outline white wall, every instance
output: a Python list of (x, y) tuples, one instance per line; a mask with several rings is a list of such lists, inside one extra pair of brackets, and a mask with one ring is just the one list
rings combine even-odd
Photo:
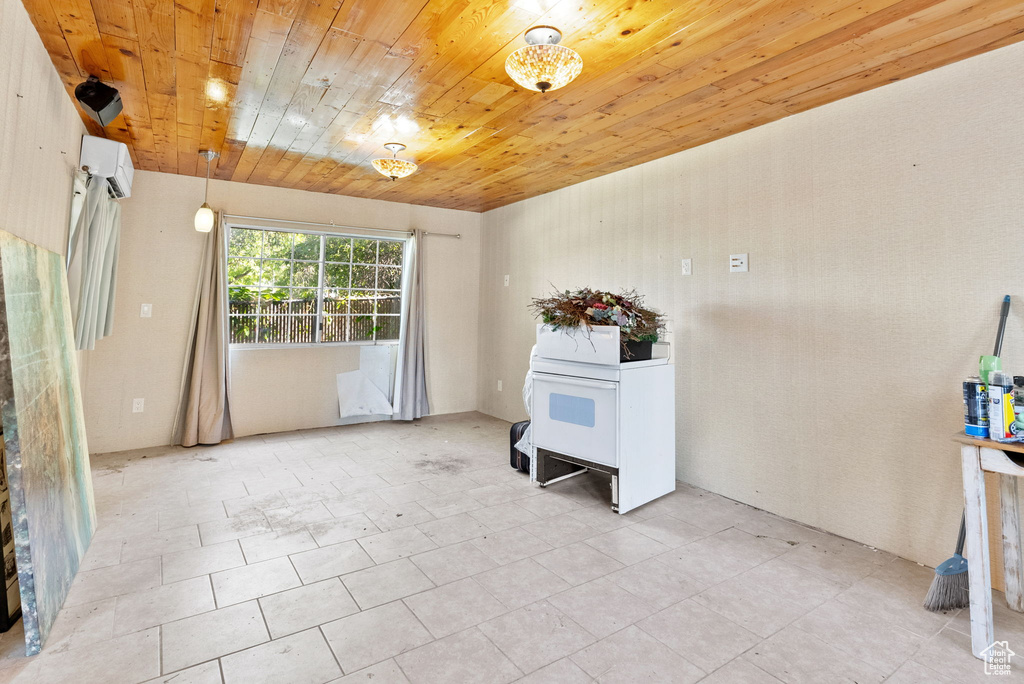
[[(1024, 45), (1015, 45), (660, 160), (488, 212), (483, 218), (481, 334), (480, 410), (512, 421), (525, 417), (519, 392), (535, 325), (526, 308), (530, 300), (556, 287), (635, 288), (671, 318), (676, 359), (678, 478), (733, 498), (931, 565), (951, 554), (962, 503), (959, 454), (949, 437), (962, 428), (961, 381), (976, 370), (977, 355), (991, 352), (1001, 298), (1007, 292), (1016, 298), (1003, 354), (1008, 368), (1024, 374), (1024, 278), (1020, 275), (1024, 227)], [(749, 252), (750, 273), (728, 274), (728, 255)], [(680, 276), (680, 258), (693, 258), (693, 276)]]
[[(203, 200), (203, 179), (151, 172), (138, 172), (131, 199), (124, 201), (121, 252), (114, 335), (98, 342), (90, 357), (90, 376), (84, 389), (87, 426), (92, 452), (104, 452), (166, 444), (170, 441), (204, 236), (193, 231), (193, 214)], [(234, 214), (356, 226), (462, 233), (462, 240), (425, 237), (428, 392), (434, 414), (476, 409), (480, 214), (221, 181), (210, 181), (210, 203), (218, 210)], [(358, 346), (325, 347), (279, 350), (261, 349), (232, 352), (232, 415), (237, 436), (337, 424), (336, 373), (358, 368)], [(145, 411), (138, 415), (131, 412), (132, 398), (145, 398)], [(141, 303), (153, 304), (153, 318), (139, 318)]]
[[(0, 229), (59, 254), (66, 254), (70, 205), (74, 172), (79, 163), (80, 142), (85, 128), (20, 0), (0, 0), (0, 77)], [(88, 357), (80, 352), (77, 357), (80, 378), (84, 381), (88, 374)]]
[(22, 4), (17, 0), (0, 0), (0, 107), (0, 228), (57, 253), (65, 254), (73, 171), (78, 164), (81, 137), (85, 129), (56, 72), (49, 57)]

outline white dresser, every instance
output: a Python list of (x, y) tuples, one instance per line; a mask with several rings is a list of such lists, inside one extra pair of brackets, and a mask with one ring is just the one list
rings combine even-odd
[(538, 343), (532, 363), (532, 441), (537, 450), (530, 476), (542, 486), (595, 469), (612, 475), (612, 508), (622, 514), (675, 490), (674, 369), (667, 344), (655, 344), (655, 355), (662, 358), (620, 363), (618, 327), (593, 328), (588, 335), (557, 332), (538, 325)]

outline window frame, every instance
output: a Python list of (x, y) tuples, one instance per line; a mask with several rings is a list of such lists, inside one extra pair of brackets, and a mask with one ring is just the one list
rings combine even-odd
[[(235, 350), (320, 348), (324, 347), (398, 345), (406, 328), (408, 279), (406, 267), (412, 232), (386, 229), (368, 229), (342, 226), (267, 219), (252, 219), (227, 215), (223, 217), (224, 269), (228, 267), (231, 231), (236, 228), (307, 235), (318, 235), (320, 239), (320, 258), (318, 264), (316, 325), (314, 342), (253, 342), (229, 343), (229, 350)], [(398, 242), (402, 244), (401, 278), (399, 292), (400, 299), (399, 314), (399, 339), (385, 340), (321, 341), (325, 314), (323, 309), (326, 260), (326, 239), (331, 237)], [(229, 302), (231, 283), (226, 280), (225, 302)], [(371, 265), (379, 267), (379, 263), (371, 264), (355, 264), (350, 254), (349, 269), (356, 265)], [(225, 325), (229, 324), (231, 313), (228, 305), (225, 315)], [(352, 291), (350, 275), (348, 291)], [(314, 263), (308, 260), (297, 260), (304, 263)], [(294, 289), (290, 284), (287, 289)]]

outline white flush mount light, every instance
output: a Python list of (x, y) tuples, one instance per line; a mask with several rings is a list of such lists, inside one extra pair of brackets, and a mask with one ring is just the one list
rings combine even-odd
[(416, 171), (418, 167), (415, 163), (409, 161), (397, 159), (397, 152), (405, 150), (406, 146), (401, 143), (387, 143), (384, 147), (393, 153), (392, 158), (383, 158), (373, 159), (371, 163), (378, 172), (389, 178), (393, 181), (408, 176)]
[(214, 224), (215, 216), (214, 212), (208, 203), (208, 194), (210, 167), (210, 162), (220, 155), (212, 150), (201, 150), (199, 153), (201, 157), (205, 159), (207, 163), (206, 178), (206, 189), (204, 195), (204, 203), (196, 212), (194, 220), (194, 226), (196, 231), (203, 233), (210, 233)]
[(534, 91), (545, 92), (563, 87), (576, 78), (582, 71), (583, 61), (580, 55), (569, 48), (559, 45), (562, 35), (558, 29), (550, 26), (536, 26), (526, 31), (525, 38), (528, 45), (514, 52), (507, 58), (505, 66), (507, 73), (517, 84)]

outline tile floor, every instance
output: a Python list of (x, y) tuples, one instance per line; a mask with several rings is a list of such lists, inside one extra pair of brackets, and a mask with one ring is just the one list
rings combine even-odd
[[(18, 628), (0, 638), (0, 682), (322, 683), (598, 682), (987, 682), (981, 663), (970, 656), (967, 613), (932, 615), (919, 606), (932, 578), (932, 570), (682, 484), (674, 494), (621, 517), (609, 511), (608, 481), (597, 475), (575, 478), (541, 491), (507, 466), (507, 424), (475, 413), (426, 419), (416, 424), (373, 424), (246, 438), (227, 445), (197, 449), (163, 448), (93, 457), (93, 470), (100, 527), (42, 655), (26, 659)], [(997, 635), (1024, 649), (1024, 619), (996, 599)]]

